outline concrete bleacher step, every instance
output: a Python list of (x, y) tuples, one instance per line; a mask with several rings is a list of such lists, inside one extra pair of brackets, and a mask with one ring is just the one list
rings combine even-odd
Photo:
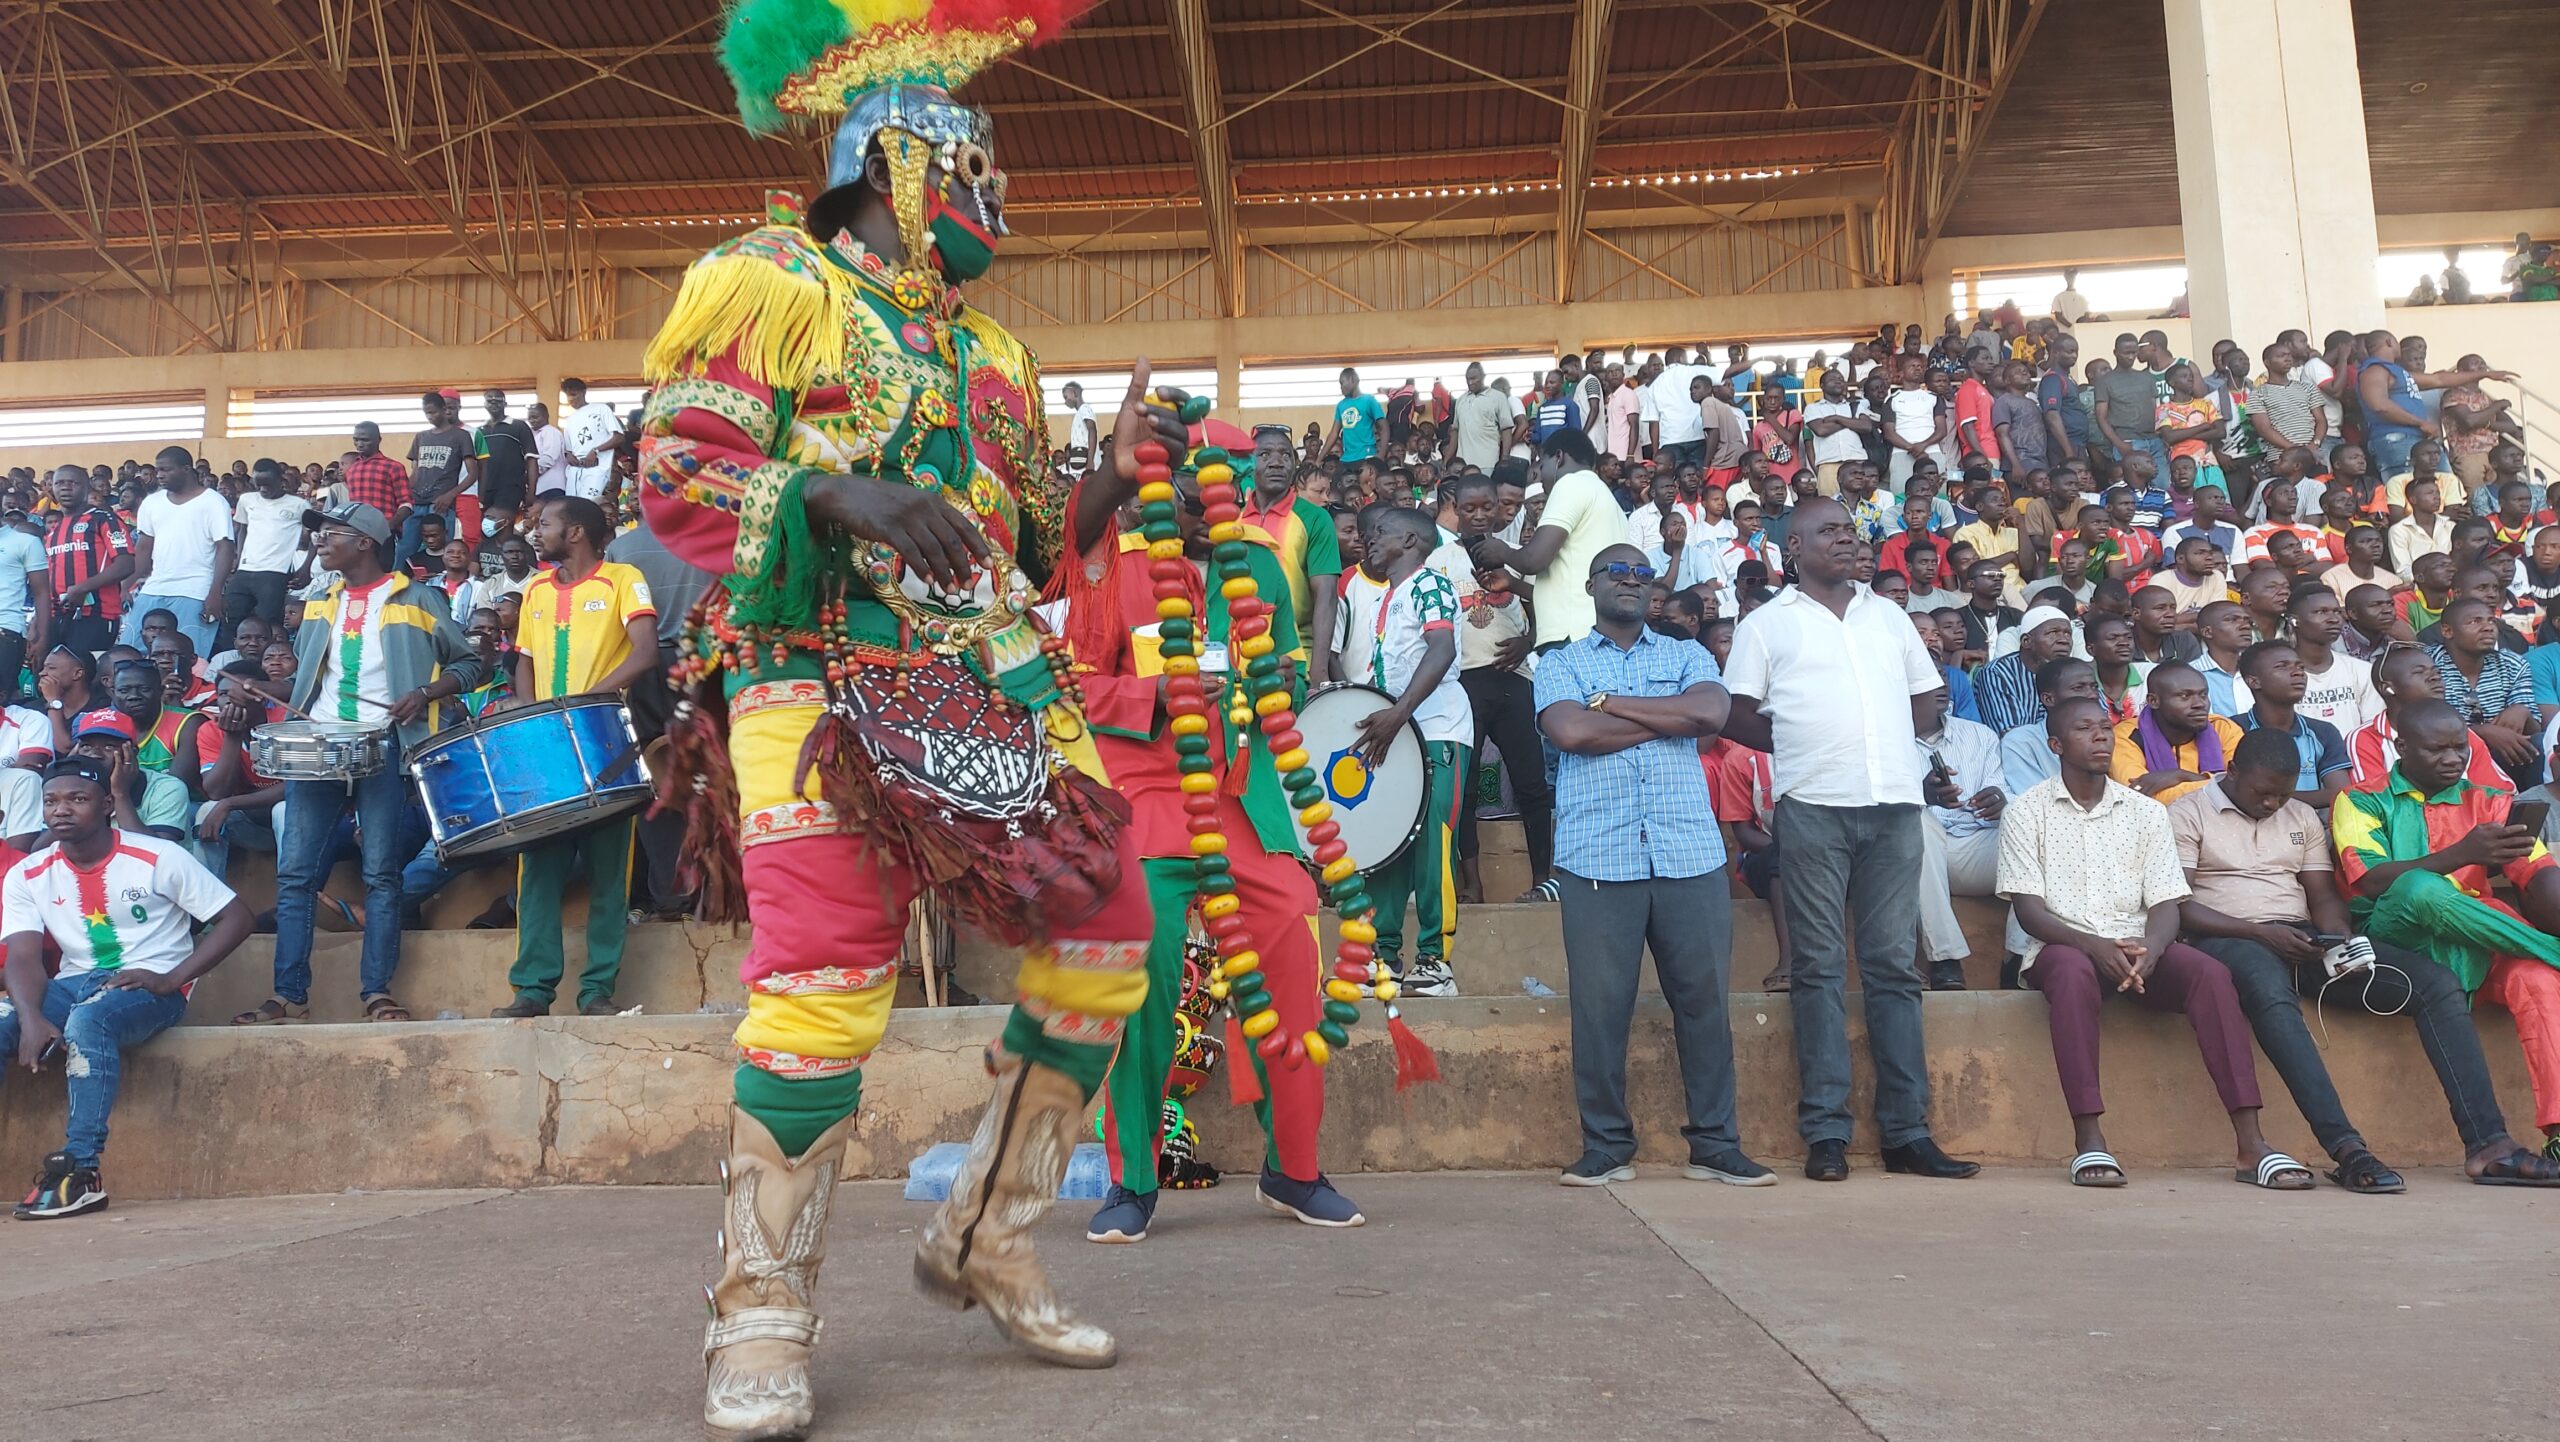
[[(692, 1184), (712, 1179), (730, 1094), (732, 1017), (650, 1017), (173, 1030), (128, 1054), (105, 1168), (111, 1190), (130, 1199), (563, 1183)], [(1406, 1015), (1437, 1053), (1442, 1081), (1396, 1092), (1393, 1053), (1372, 1013), (1329, 1071), (1322, 1160), (1330, 1171), (1553, 1168), (1578, 1154), (1567, 1015), (1562, 999), (1477, 998), (1414, 1002)], [(1961, 1157), (2056, 1167), (2073, 1153), (2072, 1135), (2054, 1078), (2041, 997), (2020, 993), (1935, 995), (1926, 1000), (1935, 1137)], [(987, 1100), (981, 1050), (1003, 1022), (999, 1007), (900, 1010), (870, 1067), (846, 1175), (897, 1178), (933, 1143), (965, 1140)], [(2183, 1018), (2112, 1007), (2105, 1018), (2109, 1142), (2136, 1167), (2228, 1165), (2231, 1137)], [(2331, 1015), (2327, 1062), (2349, 1112), (2378, 1153), (2397, 1165), (2452, 1165), (2461, 1149), (2408, 1021)], [(1791, 1018), (1786, 997), (1738, 997), (1732, 1011), (1741, 1139), (1773, 1166), (1799, 1155)], [(1629, 1072), (1642, 1161), (1683, 1161), (1681, 1096), (1667, 1010), (1652, 997), (1635, 1009)], [(60, 1145), (64, 1092), (60, 1077), (13, 1074), (0, 1090), (0, 1162), (29, 1163)], [(1249, 1171), (1260, 1149), (1249, 1111), (1227, 1104), (1225, 1066), (1191, 1107), (1213, 1165)], [(2519, 1126), (2532, 1113), (2518, 1046), (2505, 1013), (2479, 1019), (2500, 1097)], [(2308, 1160), (2320, 1154), (2263, 1060), (2266, 1130), (2275, 1143)], [(1859, 1147), (1872, 1149), (1871, 1084), (1858, 1009), (1849, 1009)]]

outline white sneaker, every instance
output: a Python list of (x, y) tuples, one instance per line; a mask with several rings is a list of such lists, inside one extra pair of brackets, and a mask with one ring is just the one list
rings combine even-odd
[(1429, 959), (1415, 961), (1404, 973), (1402, 990), (1405, 995), (1417, 997), (1445, 998), (1460, 995), (1453, 976), (1445, 962)]

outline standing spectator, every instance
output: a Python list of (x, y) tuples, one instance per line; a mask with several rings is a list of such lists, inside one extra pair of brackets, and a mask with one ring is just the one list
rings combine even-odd
[[(1958, 454), (1978, 453), (1996, 462), (2002, 453), (1995, 431), (1993, 387), (1999, 375), (2003, 357), (1999, 345), (1968, 348), (1966, 363), (1967, 372), (1954, 393), (1953, 406), (1955, 421), (1954, 439)], [(2006, 473), (2013, 481), (2016, 473)]]
[(2151, 460), (2154, 477), (2168, 474), (2168, 451), (2156, 433), (2158, 408), (2166, 398), (2161, 378), (2143, 367), (2140, 358), (2141, 342), (2130, 332), (2120, 334), (2114, 343), (2112, 368), (2094, 380), (2095, 402), (2093, 415), (2098, 432), (2118, 457), (2129, 458), (2138, 454)]
[(2267, 345), (2261, 353), (2267, 379), (2255, 388), (2253, 405), (2249, 407), (2249, 422), (2271, 451), (2281, 452), (2296, 447), (2308, 447), (2315, 455), (2324, 452), (2330, 435), (2321, 396), (2310, 374), (2296, 369), (2296, 351), (2282, 339)]
[(2088, 458), (2091, 419), (2072, 374), (2080, 353), (2076, 339), (2068, 334), (2057, 335), (2047, 349), (2045, 370), (2036, 380), (2035, 398), (2052, 458), (2058, 463)]
[(313, 910), (335, 856), (339, 822), (353, 805), (367, 897), (359, 964), (359, 993), (369, 1021), (405, 1021), (410, 1015), (388, 992), (401, 951), (401, 871), (422, 841), (409, 831), (410, 785), (398, 759), (427, 741), (435, 702), (468, 690), (481, 680), (481, 663), (435, 590), (386, 567), (395, 536), (388, 518), (375, 507), (353, 504), (305, 513), (314, 532), (315, 564), (337, 576), (324, 595), (307, 602), (293, 651), (299, 658), (289, 701), (293, 710), (317, 720), (389, 726), (389, 757), (381, 770), (353, 781), (289, 781), (278, 845), (273, 997), (233, 1019), (235, 1024), (272, 1024), (307, 1019)]
[(159, 452), (156, 463), (160, 488), (141, 500), (136, 519), (135, 566), (123, 640), (129, 645), (140, 642), (142, 617), (154, 608), (168, 608), (201, 654), (210, 650), (223, 612), (222, 593), (237, 554), (230, 504), (206, 486), (188, 451), (174, 446)]
[(0, 525), (0, 699), (18, 695), (18, 679), (29, 657), (41, 660), (48, 647), (55, 609), (47, 542), (19, 524)]
[(2033, 390), (2035, 379), (2032, 367), (2023, 361), (2008, 361), (1996, 367), (1991, 383), (1991, 427), (1993, 446), (1985, 453), (1998, 462), (2004, 475), (2013, 487), (2020, 487), (2029, 473), (2047, 468), (2046, 426)]
[(1612, 363), (1605, 369), (1606, 398), (1605, 439), (1595, 442), (1596, 453), (1615, 455), (1630, 462), (1641, 456), (1644, 443), (1658, 417), (1651, 389), (1628, 375), (1623, 364)]
[(52, 639), (93, 657), (115, 639), (123, 606), (122, 584), (134, 570), (132, 534), (121, 517), (98, 498), (88, 474), (75, 464), (56, 469), (50, 487), (58, 510), (49, 527), (46, 540), (56, 625)]
[(1455, 400), (1451, 424), (1455, 435), (1455, 454), (1460, 461), (1479, 470), (1488, 471), (1508, 454), (1517, 434), (1511, 418), (1513, 408), (1508, 395), (1487, 387), (1481, 362), (1470, 362), (1465, 372), (1465, 392)]
[(478, 507), (487, 526), (466, 523), (460, 533), (476, 547), (486, 535), (496, 535), (512, 529), (536, 485), (542, 465), (536, 433), (529, 423), (508, 417), (508, 395), (503, 387), (490, 387), (482, 395), (488, 419), (473, 434), (473, 453), (477, 466)]
[[(74, 756), (45, 771), (43, 809), (49, 846), (29, 862), (11, 862), (0, 886), (0, 938), (5, 938), (7, 1007), (0, 1009), (0, 1054), (32, 1063), (58, 1038), (63, 1045), (69, 1105), (64, 1148), (46, 1158), (34, 1188), (14, 1211), (19, 1220), (68, 1218), (108, 1206), (100, 1170), (124, 1052), (179, 1022), (193, 983), (227, 957), (250, 933), (247, 906), (176, 844), (116, 828), (109, 771), (92, 758)], [(61, 953), (60, 971), (48, 980), (42, 952), (48, 942)], [(190, 923), (206, 924), (200, 940)]]
[(2316, 1185), (2310, 1171), (2268, 1144), (2259, 1127), (2260, 1105), (2248, 1025), (2230, 972), (2211, 957), (2177, 941), (2181, 902), (2190, 895), (2167, 811), (2109, 778), (2109, 762), (2120, 743), (2095, 702), (2065, 701), (2047, 719), (2061, 774), (2015, 801), (2004, 816), (1998, 872), (2000, 894), (2011, 899), (2028, 940), (2021, 971), (2048, 1002), (2053, 1051), (2078, 1150), (2068, 1173), (2074, 1186), (2123, 1186), (2126, 1170), (2108, 1151), (2101, 1125), (2098, 1016), (2107, 994), (2127, 995), (2147, 1007), (2186, 1014), (2235, 1135), (2239, 1179), (2272, 1190), (2301, 1190)]
[[(1495, 743), (1521, 815), (1534, 887), (1518, 901), (1555, 901), (1558, 895), (1553, 877), (1554, 812), (1537, 729), (1533, 681), (1526, 667), (1531, 647), (1530, 619), (1519, 576), (1508, 569), (1477, 570), (1471, 563), (1454, 576), (1458, 606), (1459, 679), (1473, 718), (1472, 744), (1479, 756), (1488, 737)], [(1500, 523), (1500, 488), (1494, 477), (1468, 475), (1452, 483), (1460, 540), (1493, 534)], [(1471, 881), (1475, 879), (1477, 787), (1463, 784), (1458, 850)]]
[(456, 501), (470, 481), (473, 465), (473, 434), (457, 423), (459, 393), (450, 389), (422, 394), (420, 405), (428, 426), (413, 438), (409, 454), (410, 509), (403, 523), (400, 562), (405, 565), (424, 557), (430, 565), (436, 559), (422, 540), (421, 525), (430, 514), (443, 519), (445, 536), (459, 535), (455, 513)]
[(1735, 1114), (1732, 1039), (1726, 1012), (1730, 950), (1730, 905), (1724, 855), (1698, 755), (1699, 739), (1714, 736), (1728, 713), (1714, 662), (1702, 646), (1661, 636), (1644, 626), (1650, 569), (1631, 545), (1613, 544), (1591, 557), (1584, 586), (1594, 619), (1586, 634), (1544, 658), (1535, 683), (1539, 725), (1560, 754), (1557, 865), (1561, 886), (1576, 1097), (1585, 1150), (1558, 1180), (1573, 1187), (1632, 1180), (1636, 1135), (1625, 1097), (1626, 1049), (1643, 953), (1649, 945), (1671, 1014), (1687, 1101), (1688, 1177), (1767, 1186), (1775, 1178), (1740, 1150)]
[(1839, 475), (1843, 463), (1864, 460), (1866, 439), (1879, 425), (1877, 418), (1866, 410), (1863, 401), (1851, 394), (1840, 368), (1823, 371), (1820, 399), (1805, 408), (1802, 416), (1812, 439), (1811, 448), (1821, 496), (1836, 496), (1839, 492)]
[(1375, 395), (1361, 391), (1357, 371), (1345, 366), (1339, 378), (1343, 398), (1334, 405), (1332, 427), (1325, 444), (1329, 452), (1338, 447), (1340, 460), (1346, 467), (1377, 458), (1385, 420), (1383, 406)]
[(564, 407), (559, 421), (565, 440), (567, 466), (562, 488), (566, 494), (590, 500), (601, 500), (612, 486), (614, 453), (622, 443), (622, 422), (604, 402), (589, 402), (587, 382), (571, 377), (561, 382)]
[(1536, 631), (1535, 650), (1543, 651), (1578, 639), (1591, 628), (1593, 614), (1587, 589), (1577, 592), (1567, 578), (1580, 571), (1587, 575), (1592, 559), (1608, 547), (1628, 542), (1627, 520), (1606, 484), (1599, 479), (1587, 437), (1577, 432), (1557, 432), (1540, 445), (1538, 475), (1545, 488), (1545, 507), (1522, 544), (1515, 547), (1493, 536), (1471, 537), (1464, 544), (1479, 571), (1507, 567), (1532, 582)]
[(1885, 400), (1883, 438), (1890, 445), (1890, 468), (1886, 478), (1889, 491), (1900, 492), (1906, 488), (1919, 461), (1932, 457), (1951, 432), (1948, 405), (1929, 387), (1927, 364), (1920, 356), (1902, 356), (1898, 382)]
[(1300, 495), (1297, 480), (1299, 458), (1286, 426), (1267, 424), (1255, 428), (1250, 481), (1240, 508), (1246, 541), (1272, 550), (1288, 586), (1298, 642), (1288, 659), (1306, 670), (1311, 685), (1323, 685), (1333, 681), (1339, 582), (1343, 569), (1343, 555), (1333, 522), (1316, 503)]
[(284, 468), (272, 459), (261, 458), (254, 469), (255, 491), (238, 497), (232, 508), (239, 558), (223, 593), (222, 648), (244, 620), (254, 615), (272, 624), (282, 624), (286, 589), (304, 536), (302, 520), (309, 503), (291, 492)]
[(1705, 414), (1691, 381), (1706, 371), (1688, 363), (1686, 351), (1680, 346), (1668, 346), (1658, 373), (1648, 382), (1655, 417), (1647, 423), (1650, 457), (1657, 466), (1703, 466), (1705, 461)]
[[(1455, 933), (1452, 850), (1461, 778), (1466, 777), (1475, 722), (1458, 675), (1457, 594), (1449, 576), (1426, 562), (1439, 544), (1436, 525), (1424, 512), (1389, 507), (1376, 518), (1367, 537), (1366, 571), (1386, 583), (1376, 602), (1354, 614), (1343, 658), (1346, 675), (1392, 696), (1393, 704), (1362, 719), (1359, 729), (1364, 753), (1373, 767), (1383, 761), (1390, 741), (1410, 722), (1420, 729), (1428, 772), (1421, 832), (1397, 858), (1370, 871), (1376, 955), (1403, 979), (1406, 992), (1424, 997), (1457, 995), (1448, 960)], [(1407, 901), (1414, 904), (1416, 937), (1411, 967), (1399, 967)], [(1589, 444), (1579, 427), (1559, 432)]]
[(1844, 1011), (1845, 914), (1854, 913), (1868, 1037), (1876, 1074), (1876, 1114), (1887, 1170), (1945, 1177), (1971, 1176), (1979, 1167), (1948, 1158), (1929, 1137), (1927, 1072), (1915, 951), (1919, 928), (1916, 876), (1922, 860), (1921, 803), (1960, 804), (1954, 785), (1925, 781), (1913, 739), (1935, 721), (1940, 677), (1906, 615), (1853, 580), (1861, 543), (1844, 507), (1819, 498), (1798, 507), (1792, 531), (1799, 582), (1755, 609), (1736, 630), (1727, 682), (1734, 698), (1726, 734), (1773, 757), (1776, 831), (1786, 849), (1786, 902), (1793, 953), (1792, 1006), (1800, 1077), (1799, 1130), (1810, 1148), (1805, 1171), (1812, 1180), (1845, 1180), (1850, 1070)]
[[(358, 423), (352, 431), (353, 457), (341, 465), (346, 491), (346, 504), (369, 506), (381, 513), (399, 532), (411, 510), (408, 467), (381, 451), (381, 431), (377, 424), (367, 421)], [(386, 558), (387, 565), (395, 558)]]
[(1951, 897), (1993, 895), (1998, 849), (1998, 827), (2005, 803), (2000, 737), (1988, 726), (1946, 713), (1946, 692), (1933, 693), (1940, 725), (1915, 737), (1926, 766), (1944, 769), (1962, 800), (1956, 807), (1924, 807), (1923, 864), (1920, 874), (1920, 922), (1928, 988), (1934, 991), (1962, 991), (1966, 986), (1963, 966), (1971, 950), (1951, 903)]
[(1070, 413), (1062, 457), (1062, 469), (1071, 480), (1080, 479), (1090, 471), (1099, 453), (1100, 442), (1097, 412), (1085, 399), (1080, 382), (1067, 381), (1061, 389), (1062, 400)]
[(1534, 409), (1530, 419), (1530, 439), (1533, 444), (1558, 429), (1568, 426), (1584, 429), (1579, 404), (1570, 392), (1565, 375), (1560, 369), (1548, 373), (1539, 394), (1533, 399)]
[(528, 422), (534, 438), (535, 477), (529, 501), (565, 491), (568, 466), (567, 442), (565, 434), (560, 427), (552, 423), (550, 406), (537, 400), (528, 407)]
[[(571, 495), (546, 502), (537, 511), (534, 536), (539, 552), (556, 569), (526, 593), (516, 639), (515, 694), (529, 701), (622, 693), (658, 663), (656, 613), (647, 582), (637, 569), (602, 558), (614, 531), (598, 503)], [(628, 815), (534, 845), (522, 853), (518, 895), (518, 958), (508, 977), (515, 998), (491, 1013), (496, 1018), (520, 1018), (548, 1014), (565, 968), (562, 904), (566, 884), (582, 863), (588, 885), (587, 956), (579, 981), (581, 1014), (605, 1017), (619, 1012), (613, 998), (627, 930), (628, 874), (634, 822)]]
[(2420, 396), (2420, 391), (2474, 386), (2483, 379), (2510, 381), (2512, 373), (2487, 369), (2411, 373), (2401, 365), (2400, 340), (2389, 330), (2374, 330), (2365, 337), (2368, 358), (2357, 374), (2356, 387), (2365, 420), (2364, 448), (2370, 456), (2374, 473), (2387, 482), (2409, 470), (2412, 451), (2420, 441), (2440, 435), (2438, 423), (2430, 416)]

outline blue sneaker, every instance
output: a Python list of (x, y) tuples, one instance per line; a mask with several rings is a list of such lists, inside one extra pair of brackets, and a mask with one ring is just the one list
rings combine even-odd
[(1310, 1225), (1331, 1228), (1359, 1227), (1365, 1223), (1365, 1217), (1349, 1199), (1339, 1192), (1322, 1173), (1313, 1181), (1298, 1181), (1266, 1168), (1260, 1175), (1256, 1197), (1264, 1208)]
[(1110, 1188), (1104, 1203), (1088, 1226), (1087, 1241), (1106, 1244), (1132, 1244), (1145, 1240), (1157, 1199), (1157, 1192), (1138, 1193), (1116, 1184)]

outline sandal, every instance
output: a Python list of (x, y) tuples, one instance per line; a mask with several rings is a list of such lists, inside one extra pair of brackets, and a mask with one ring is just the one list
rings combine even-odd
[(364, 1015), (369, 1022), (405, 1022), (414, 1020), (412, 1013), (388, 994), (375, 994), (364, 999)]
[(2489, 1164), (2480, 1175), (2470, 1178), (2475, 1185), (2548, 1188), (2560, 1187), (2560, 1163), (2519, 1145), (2506, 1156)]
[(2350, 1192), (2367, 1195), (2399, 1194), (2406, 1191), (2406, 1179), (2382, 1163), (2369, 1150), (2357, 1149), (2341, 1159), (2337, 1168), (2327, 1173), (2328, 1179)]
[(231, 1024), (241, 1026), (274, 1025), (307, 1021), (311, 1013), (307, 1004), (298, 1005), (277, 997), (271, 997), (256, 1008), (236, 1015), (231, 1019)]
[(1791, 991), (1791, 970), (1782, 963), (1761, 979), (1761, 988), (1764, 992), (1775, 993), (1785, 993)]
[(2308, 1190), (2316, 1186), (2316, 1180), (2310, 1170), (2291, 1157), (2278, 1151), (2270, 1151), (2251, 1169), (2234, 1168), (2235, 1181), (2269, 1190), (2288, 1191)]
[(2070, 1164), (2070, 1181), (2073, 1186), (2096, 1188), (2119, 1188), (2127, 1185), (2129, 1179), (2120, 1162), (2105, 1150), (2091, 1150), (2077, 1155)]

